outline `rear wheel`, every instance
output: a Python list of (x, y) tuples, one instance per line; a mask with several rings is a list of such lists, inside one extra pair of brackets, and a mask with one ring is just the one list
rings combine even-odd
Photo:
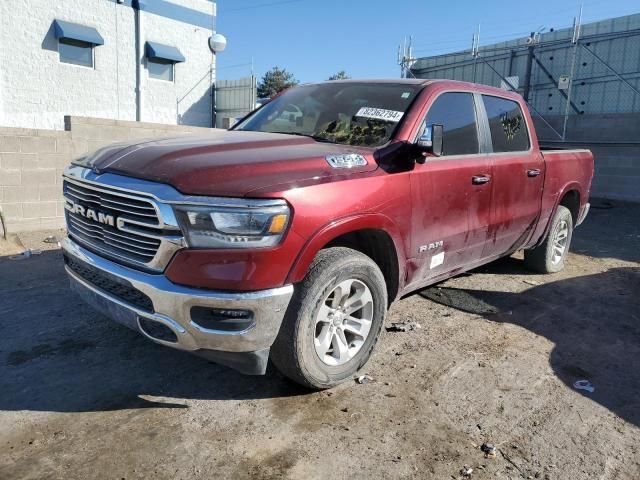
[(296, 286), (296, 292), (288, 309), (279, 334), (271, 350), (271, 359), (280, 372), (289, 378), (305, 386), (318, 389), (329, 388), (349, 378), (367, 362), (382, 328), (387, 304), (387, 294), (384, 278), (379, 268), (368, 256), (349, 248), (337, 247), (320, 251), (303, 282)]
[(548, 235), (544, 242), (538, 246), (529, 250), (525, 250), (524, 255), (525, 265), (533, 270), (543, 273), (554, 273), (560, 271), (564, 268), (564, 263), (569, 250), (572, 237), (573, 225), (573, 219), (570, 210), (563, 206), (558, 206)]

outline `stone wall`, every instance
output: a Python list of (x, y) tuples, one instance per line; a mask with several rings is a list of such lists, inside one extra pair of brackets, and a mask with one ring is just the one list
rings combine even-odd
[[(72, 159), (116, 141), (134, 141), (138, 139), (171, 136), (202, 132), (211, 133), (214, 129), (83, 117), (65, 117), (66, 131), (0, 127), (0, 206), (10, 232), (63, 227), (63, 205), (61, 191), (61, 173)], [(596, 174), (591, 195), (607, 198), (640, 201), (640, 147), (636, 145), (591, 145), (587, 142), (576, 141), (569, 145), (578, 148), (591, 148), (595, 156)], [(608, 130), (610, 138), (616, 139), (615, 132)]]
[(182, 135), (192, 133), (212, 133), (216, 130), (206, 128), (93, 118), (75, 117), (65, 117), (66, 130), (48, 130), (0, 127), (0, 209), (3, 213), (8, 231), (12, 233), (21, 231), (56, 228), (62, 227), (64, 223), (61, 177), (64, 169), (72, 159), (114, 142), (159, 137)]

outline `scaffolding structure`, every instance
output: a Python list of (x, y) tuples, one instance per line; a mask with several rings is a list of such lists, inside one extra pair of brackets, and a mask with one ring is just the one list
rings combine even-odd
[[(480, 47), (480, 31), (474, 33), (470, 49), (432, 57), (414, 58), (410, 48), (404, 64), (408, 64), (406, 76), (418, 78), (443, 78), (481, 83), (519, 92), (527, 101), (541, 126), (541, 138), (550, 141), (575, 141), (580, 139), (585, 120), (573, 117), (599, 117), (603, 115), (622, 123), (627, 119), (637, 124), (640, 119), (640, 14), (610, 19), (582, 25), (580, 13), (575, 19), (573, 27), (549, 32), (532, 32), (529, 36)], [(618, 137), (612, 139), (617, 141), (638, 141), (637, 130), (617, 129)], [(613, 137), (603, 134), (602, 142)]]

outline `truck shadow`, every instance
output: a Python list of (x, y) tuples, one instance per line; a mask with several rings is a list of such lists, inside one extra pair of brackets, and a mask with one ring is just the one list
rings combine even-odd
[(270, 398), (308, 394), (305, 390), (283, 379), (277, 372), (270, 370), (266, 376), (256, 377), (242, 376), (234, 371), (189, 354), (153, 344), (139, 334), (114, 323), (88, 307), (69, 289), (60, 251), (53, 251), (22, 260), (0, 259), (0, 410), (21, 410), (66, 412), (101, 411), (144, 408), (186, 408), (190, 399), (220, 400)]
[(522, 293), (496, 292), (440, 287), (433, 287), (420, 292), (421, 296), (445, 305), (482, 316), (491, 321), (518, 325), (546, 338), (555, 344), (549, 359), (550, 365), (559, 379), (572, 389), (577, 380), (589, 380), (596, 389), (593, 393), (579, 392), (626, 420), (640, 427), (640, 268), (629, 267), (611, 269), (602, 273), (566, 279), (534, 287)]
[[(52, 251), (17, 262), (0, 257), (0, 410), (83, 412), (151, 408), (188, 408), (189, 400), (235, 400), (285, 397), (309, 394), (307, 390), (287, 381), (272, 369), (264, 377), (248, 377), (189, 354), (162, 347), (96, 313), (69, 290), (60, 251)], [(640, 427), (640, 268), (616, 268), (600, 274), (567, 279), (534, 287), (522, 293), (496, 292), (438, 288), (426, 289), (421, 294), (436, 301), (486, 317), (492, 321), (516, 324), (546, 337), (555, 344), (550, 363), (557, 376), (571, 389), (575, 380), (588, 379), (595, 385), (595, 392), (586, 396)], [(507, 261), (495, 264), (497, 269), (522, 269), (520, 262)]]
[(592, 207), (584, 223), (576, 229), (572, 242), (571, 251), (597, 258), (615, 258), (625, 261), (640, 262), (640, 235), (637, 227), (640, 216), (640, 203), (634, 203), (619, 201), (611, 201), (600, 199), (591, 199)]

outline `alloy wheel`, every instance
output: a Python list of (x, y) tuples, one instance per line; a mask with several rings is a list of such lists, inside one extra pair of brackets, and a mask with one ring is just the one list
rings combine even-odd
[(351, 279), (340, 282), (322, 302), (315, 319), (315, 333), (314, 344), (317, 355), (323, 363), (332, 366), (342, 365), (352, 359), (360, 350), (368, 337), (372, 325), (374, 307), (372, 294), (368, 286), (360, 280)]
[(561, 220), (558, 225), (555, 232), (552, 242), (552, 258), (551, 260), (553, 265), (557, 265), (560, 261), (561, 262), (565, 254), (567, 248), (567, 244), (569, 233), (569, 226), (567, 220)]

